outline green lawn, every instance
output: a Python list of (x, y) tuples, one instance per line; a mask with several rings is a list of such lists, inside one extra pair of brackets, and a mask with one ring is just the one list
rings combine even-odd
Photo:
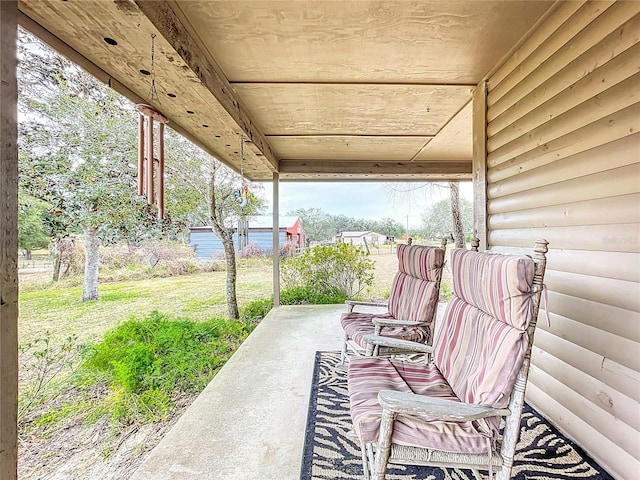
[[(102, 283), (99, 287), (100, 300), (81, 303), (82, 286), (60, 286), (53, 284), (47, 287), (29, 291), (28, 287), (20, 293), (19, 328), (20, 344), (39, 337), (48, 330), (55, 342), (74, 334), (78, 335), (80, 341), (96, 341), (108, 329), (132, 316), (141, 317), (154, 310), (197, 321), (201, 321), (216, 317), (226, 317), (227, 310), (225, 296), (226, 272), (222, 271), (165, 278), (159, 278), (111, 283)], [(238, 267), (237, 295), (240, 306), (256, 298), (269, 297), (272, 293), (272, 262), (265, 260), (242, 261)]]
[[(227, 315), (225, 294), (226, 272), (220, 271), (171, 277), (101, 283), (99, 287), (100, 300), (81, 303), (82, 278), (74, 278), (55, 283), (40, 283), (49, 279), (46, 271), (39, 275), (22, 271), (20, 281), (19, 343), (26, 349), (21, 355), (20, 383), (21, 395), (20, 405), (31, 405), (21, 419), (21, 479), (41, 478), (40, 473), (50, 473), (66, 462), (86, 464), (86, 459), (79, 458), (74, 445), (79, 441), (107, 466), (111, 453), (118, 452), (126, 437), (142, 416), (153, 424), (145, 426), (151, 436), (143, 441), (147, 447), (156, 443), (174, 416), (198, 394), (190, 389), (176, 390), (172, 380), (168, 388), (159, 389), (153, 384), (150, 389), (130, 392), (116, 381), (121, 377), (128, 381), (149, 356), (145, 352), (155, 352), (160, 344), (177, 355), (175, 371), (197, 376), (194, 383), (198, 388), (207, 383), (245, 337), (247, 331), (242, 323), (224, 320)], [(237, 280), (237, 293), (240, 308), (253, 300), (270, 298), (272, 294), (272, 264), (270, 259), (239, 260)], [(376, 268), (373, 288), (364, 296), (379, 299), (388, 294), (397, 266), (396, 253), (372, 253)], [(98, 351), (111, 356), (100, 364), (104, 371), (89, 371), (79, 355), (85, 343), (92, 343)], [(171, 333), (174, 325), (149, 329), (149, 323), (165, 317), (177, 326), (180, 318), (202, 322), (218, 317), (210, 322), (199, 324), (189, 336), (184, 329)], [(179, 339), (203, 339), (200, 328), (216, 333), (201, 346), (210, 350), (200, 354), (190, 343), (182, 354), (173, 344)], [(159, 334), (156, 343), (149, 346), (131, 343), (133, 338), (119, 332), (139, 329)], [(173, 372), (166, 364), (171, 356), (163, 352), (160, 367), (151, 365), (152, 374)], [(136, 458), (139, 452), (124, 448), (113, 458)], [(213, 361), (194, 374), (194, 362)], [(124, 338), (118, 351), (112, 339)], [(45, 388), (38, 392), (39, 379), (46, 379)], [(152, 380), (156, 378), (144, 371), (143, 379)], [(104, 344), (96, 346), (110, 329)], [(135, 316), (140, 322), (124, 323)], [(49, 460), (53, 451), (58, 463)], [(115, 334), (112, 328), (121, 325)]]
[[(19, 329), (20, 344), (40, 337), (48, 330), (55, 343), (73, 334), (82, 342), (99, 340), (104, 332), (119, 323), (133, 317), (143, 317), (153, 310), (198, 321), (227, 316), (225, 293), (226, 271), (217, 271), (165, 278), (154, 278), (107, 283), (103, 281), (99, 287), (100, 300), (81, 303), (82, 285), (70, 286), (68, 282), (38, 286), (22, 284), (19, 300)], [(259, 298), (269, 298), (272, 294), (272, 264), (270, 259), (251, 259), (238, 261), (237, 290), (239, 306)], [(379, 298), (389, 294), (391, 283), (397, 269), (397, 261), (395, 253), (384, 252), (379, 254), (374, 253), (370, 256), (376, 263), (374, 286), (367, 295)]]

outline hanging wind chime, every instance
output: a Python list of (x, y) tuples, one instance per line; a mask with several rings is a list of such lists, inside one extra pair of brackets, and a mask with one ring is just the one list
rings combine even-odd
[(248, 221), (246, 218), (246, 214), (244, 210), (248, 203), (248, 186), (245, 181), (244, 176), (244, 138), (242, 135), (239, 142), (241, 142), (240, 149), (240, 171), (242, 179), (242, 184), (240, 188), (234, 190), (234, 197), (241, 209), (241, 215), (238, 224), (238, 230), (237, 228), (238, 235), (239, 249), (242, 250), (248, 245)]
[[(164, 218), (164, 125), (170, 121), (158, 110), (150, 105), (137, 103), (136, 107), (139, 112), (138, 127), (138, 195), (147, 197), (148, 205), (156, 204), (157, 210), (157, 218), (161, 220)], [(155, 100), (159, 102), (155, 84), (155, 69), (154, 60), (155, 34), (151, 34), (151, 84), (149, 96), (151, 101)], [(157, 134), (157, 153), (154, 147), (154, 122), (158, 123)], [(155, 166), (157, 162), (157, 173)]]
[(242, 179), (242, 184), (240, 189), (234, 190), (234, 197), (239, 206), (243, 209), (247, 206), (248, 200), (248, 185), (245, 183), (243, 167), (244, 167), (244, 138), (245, 137), (241, 136), (240, 141), (240, 151), (241, 155), (240, 160), (240, 172)]

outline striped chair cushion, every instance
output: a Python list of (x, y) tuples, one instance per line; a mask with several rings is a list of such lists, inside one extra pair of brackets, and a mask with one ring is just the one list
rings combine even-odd
[[(381, 418), (382, 409), (378, 402), (378, 391), (389, 390), (408, 392), (459, 401), (435, 365), (407, 363), (378, 357), (359, 357), (351, 360), (348, 371), (348, 385), (350, 397), (350, 411), (354, 428), (359, 438), (366, 443), (377, 441)], [(493, 434), (493, 428), (483, 420), (474, 422), (445, 422), (412, 415), (399, 414), (395, 420), (392, 439), (395, 444), (419, 446), (454, 452), (485, 453), (488, 447), (488, 440)]]
[(474, 306), (493, 317), (518, 329), (526, 329), (531, 318), (532, 285), (535, 265), (531, 258), (522, 256), (513, 256), (474, 252), (463, 249), (456, 249), (451, 252), (451, 268), (453, 279), (453, 290), (455, 296)]
[(393, 282), (389, 302), (389, 311), (393, 318), (414, 321), (428, 321), (432, 320), (438, 301), (438, 294), (437, 283), (440, 278), (444, 261), (444, 250), (439, 248), (420, 246), (399, 245), (397, 251), (399, 263), (399, 267)]
[(525, 330), (531, 320), (531, 309), (534, 262), (531, 258), (488, 254), (455, 249), (451, 254), (454, 297), (447, 307), (441, 327), (434, 341), (434, 361), (458, 397), (464, 402), (490, 405), (501, 408), (506, 405), (525, 354), (528, 342)]
[[(342, 315), (341, 320), (342, 327), (345, 333), (362, 348), (366, 348), (366, 342), (362, 339), (366, 335), (370, 335), (374, 333), (374, 326), (372, 322), (372, 318), (392, 318), (391, 314), (374, 314), (350, 312)], [(385, 327), (382, 331), (383, 335), (422, 343), (426, 342), (430, 334), (429, 327), (417, 327), (397, 328)]]
[(490, 405), (500, 408), (506, 406), (518, 372), (522, 363), (528, 342), (528, 338), (525, 332), (508, 326), (458, 298), (454, 297), (447, 307), (444, 319), (434, 341), (434, 362), (447, 380), (458, 398), (467, 403)]
[(442, 248), (425, 246), (400, 244), (397, 248), (397, 253), (399, 264), (398, 271), (414, 277), (429, 281), (437, 281), (440, 277), (442, 267), (444, 263), (444, 251)]

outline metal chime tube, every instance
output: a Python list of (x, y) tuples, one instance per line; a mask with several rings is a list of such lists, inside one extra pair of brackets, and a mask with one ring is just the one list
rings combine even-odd
[(146, 173), (145, 171), (147, 201), (150, 206), (154, 203), (154, 159), (153, 136), (153, 118), (150, 114), (147, 119), (146, 149)]
[(157, 195), (156, 199), (157, 207), (157, 219), (164, 219), (164, 124), (159, 122), (158, 143), (158, 161), (157, 184)]
[(144, 128), (145, 118), (143, 114), (139, 114), (138, 131), (138, 177), (137, 192), (139, 196), (144, 195), (145, 191), (144, 160), (145, 162), (145, 141)]

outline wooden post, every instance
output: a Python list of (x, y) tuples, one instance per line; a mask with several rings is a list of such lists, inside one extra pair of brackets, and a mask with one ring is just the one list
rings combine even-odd
[(157, 183), (157, 196), (156, 200), (157, 208), (157, 219), (164, 219), (164, 124), (160, 122), (159, 124), (158, 143), (158, 160)]
[(486, 147), (487, 141), (487, 85), (486, 81), (482, 81), (476, 88), (473, 95), (473, 164), (472, 168), (473, 174), (474, 206), (474, 236), (479, 238), (481, 251), (488, 250), (487, 213), (487, 151)]
[(146, 121), (146, 162), (146, 170), (145, 174), (147, 202), (150, 205), (154, 203), (154, 159), (153, 136), (153, 128), (154, 122), (152, 116), (147, 116)]
[(18, 385), (18, 284), (17, 267), (18, 249), (17, 245), (18, 231), (17, 223), (18, 199), (17, 99), (16, 56), (17, 18), (18, 13), (17, 0), (0, 1), (0, 479), (5, 480), (17, 480), (17, 407)]
[(138, 130), (138, 188), (137, 192), (139, 196), (143, 196), (145, 192), (145, 188), (144, 167), (145, 169), (144, 160), (145, 141), (144, 130), (144, 115), (140, 113), (139, 115)]
[(279, 173), (275, 172), (273, 174), (273, 281), (274, 303), (274, 308), (280, 306), (280, 268), (279, 245)]

